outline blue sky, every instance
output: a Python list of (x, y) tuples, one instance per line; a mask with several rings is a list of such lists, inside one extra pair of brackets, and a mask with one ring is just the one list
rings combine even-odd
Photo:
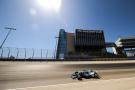
[(6, 35), (7, 31), (3, 28), (6, 27), (14, 27), (18, 30), (12, 32), (4, 45), (4, 47), (8, 47), (29, 48), (42, 48), (51, 50), (54, 49), (56, 41), (54, 37), (58, 35), (59, 29), (63, 28), (64, 29), (68, 32), (74, 32), (76, 28), (87, 29), (99, 29), (104, 30), (105, 34), (106, 41), (111, 42), (112, 42), (116, 41), (119, 36), (124, 36), (135, 35), (135, 0), (62, 0), (62, 5), (60, 11), (56, 13), (52, 11), (46, 10), (42, 8), (37, 5), (36, 0), (0, 0), (0, 43), (1, 43)]

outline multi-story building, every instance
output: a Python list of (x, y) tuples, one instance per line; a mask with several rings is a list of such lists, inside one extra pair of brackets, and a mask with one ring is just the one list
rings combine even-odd
[(76, 52), (78, 52), (83, 53), (81, 52), (88, 53), (95, 53), (93, 52), (101, 54), (106, 53), (105, 44), (104, 32), (101, 30), (84, 30), (76, 29), (75, 38), (75, 48)]
[(64, 29), (61, 29), (59, 33), (58, 42), (56, 56), (56, 58), (64, 58), (64, 57), (67, 52), (67, 34)]
[(69, 33), (64, 31), (66, 30), (62, 29), (61, 29), (59, 33), (59, 36), (57, 49), (56, 58), (86, 58), (95, 57), (99, 57), (103, 55), (107, 52), (106, 50), (105, 41), (104, 34), (103, 30), (88, 30), (76, 29), (75, 33)]

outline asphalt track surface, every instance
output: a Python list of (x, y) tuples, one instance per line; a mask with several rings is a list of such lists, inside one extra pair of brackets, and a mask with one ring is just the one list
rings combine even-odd
[(58, 64), (53, 63), (31, 62), (18, 62), (20, 63), (12, 62), (0, 62), (0, 90), (12, 89), (17, 88), (23, 88), (28, 87), (43, 86), (52, 85), (63, 84), (79, 82), (95, 81), (94, 80), (98, 81), (97, 79), (83, 80), (84, 81), (72, 80), (70, 77), (70, 75), (75, 71), (87, 69), (93, 69), (97, 71), (102, 78), (100, 79), (103, 80), (122, 78), (126, 78), (135, 77), (135, 62), (125, 63), (95, 63), (97, 64), (91, 63), (86, 64), (88, 63), (83, 64), (77, 63), (75, 64), (74, 62), (73, 64), (69, 63), (68, 64), (64, 63)]

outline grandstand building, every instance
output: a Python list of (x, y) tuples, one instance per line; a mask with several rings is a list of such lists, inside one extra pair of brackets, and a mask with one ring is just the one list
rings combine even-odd
[[(61, 29), (59, 33), (57, 49), (56, 54), (56, 58), (59, 59), (81, 59), (98, 58), (107, 58), (130, 57), (135, 57), (135, 36), (126, 37), (122, 37), (118, 38), (118, 39), (115, 43), (113, 42), (105, 42), (105, 39), (103, 30), (87, 30), (77, 29), (76, 28), (75, 33), (64, 32), (66, 31), (63, 29)], [(113, 50), (113, 52), (111, 53), (107, 52), (107, 48), (112, 48)]]
[(62, 29), (61, 29), (59, 33), (59, 36), (57, 49), (56, 58), (86, 58), (95, 57), (99, 57), (103, 55), (107, 52), (106, 50), (105, 41), (104, 34), (103, 30), (88, 30), (76, 29), (75, 33), (69, 33), (64, 31), (66, 30)]

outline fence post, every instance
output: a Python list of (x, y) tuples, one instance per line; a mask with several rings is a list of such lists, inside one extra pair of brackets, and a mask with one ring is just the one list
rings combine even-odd
[(26, 58), (26, 48), (24, 48), (25, 52), (25, 60)]
[(18, 59), (19, 51), (18, 47), (17, 49), (17, 54), (16, 59)]
[(32, 60), (34, 57), (34, 49), (32, 47), (33, 54), (32, 55)]
[(48, 51), (47, 49), (46, 56), (46, 60), (48, 57)]
[(9, 51), (8, 54), (8, 59), (10, 56), (10, 49), (11, 48), (7, 47)]
[(2, 49), (1, 56), (2, 59), (3, 57), (3, 48), (1, 48), (0, 49)]
[(42, 48), (41, 50), (41, 60), (42, 58)]

